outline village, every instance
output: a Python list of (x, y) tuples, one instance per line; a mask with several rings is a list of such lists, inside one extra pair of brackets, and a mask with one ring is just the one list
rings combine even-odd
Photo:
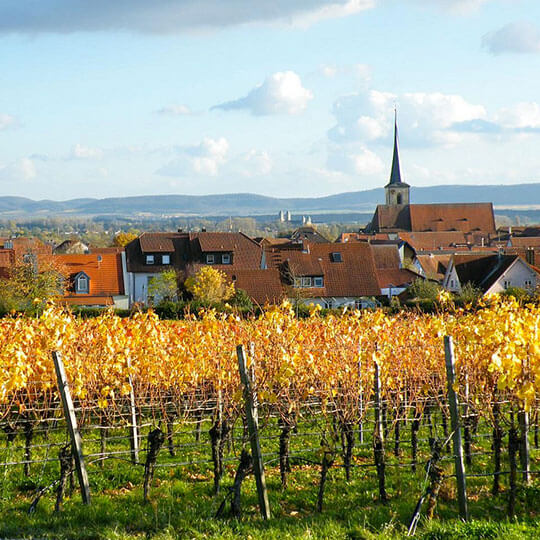
[[(65, 279), (59, 303), (80, 307), (130, 309), (134, 306), (156, 305), (164, 299), (158, 288), (151, 286), (165, 272), (174, 272), (177, 286), (167, 299), (177, 299), (184, 283), (206, 266), (220, 271), (228, 283), (245, 292), (254, 306), (277, 304), (286, 299), (327, 308), (365, 308), (380, 305), (380, 299), (402, 298), (417, 280), (435, 283), (450, 293), (459, 294), (467, 287), (482, 296), (516, 289), (532, 294), (537, 288), (540, 272), (540, 226), (514, 227), (496, 227), (492, 203), (413, 204), (410, 200), (410, 186), (402, 180), (396, 122), (390, 180), (385, 187), (386, 203), (378, 205), (370, 223), (359, 231), (342, 233), (334, 242), (325, 237), (307, 220), (287, 237), (251, 237), (241, 232), (217, 232), (201, 231), (144, 232), (123, 247), (94, 248), (74, 238), (53, 246), (35, 238), (19, 237), (2, 239), (0, 251), (0, 276), (7, 280), (14, 267), (29, 264), (37, 274), (44, 263), (62, 269)], [(279, 218), (291, 220), (290, 211), (281, 211)]]

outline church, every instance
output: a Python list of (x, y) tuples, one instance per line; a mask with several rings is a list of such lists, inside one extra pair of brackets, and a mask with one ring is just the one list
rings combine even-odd
[(432, 204), (410, 204), (410, 186), (402, 180), (399, 155), (398, 133), (396, 117), (394, 129), (394, 143), (392, 165), (390, 179), (385, 188), (386, 204), (377, 206), (373, 218), (365, 229), (366, 233), (431, 232), (440, 232), (455, 231), (459, 232), (485, 235), (494, 234), (496, 229), (492, 203), (454, 203)]

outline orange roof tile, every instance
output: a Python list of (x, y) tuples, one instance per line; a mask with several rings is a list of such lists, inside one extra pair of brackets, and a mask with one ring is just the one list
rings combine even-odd
[[(112, 253), (96, 254), (92, 253), (90, 254), (62, 254), (54, 255), (54, 258), (64, 266), (72, 279), (80, 272), (84, 272), (90, 279), (90, 287), (88, 296), (109, 295), (124, 295), (124, 290), (123, 275), (121, 258), (120, 254)], [(73, 292), (66, 294), (66, 296), (74, 296)], [(78, 294), (76, 297), (85, 296)]]

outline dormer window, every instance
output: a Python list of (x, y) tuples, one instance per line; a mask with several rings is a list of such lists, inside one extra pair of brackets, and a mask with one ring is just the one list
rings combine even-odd
[(154, 255), (146, 255), (146, 264), (149, 265), (153, 265), (154, 263)]
[(331, 258), (332, 262), (342, 262), (342, 254), (339, 252), (334, 252), (332, 253), (331, 254)]
[(207, 254), (206, 257), (206, 264), (214, 264), (215, 262), (215, 258), (214, 254)]
[(230, 254), (223, 254), (222, 257), (222, 264), (231, 264), (231, 258)]
[(166, 254), (162, 255), (162, 264), (165, 265), (169, 265), (170, 263), (170, 256), (169, 254)]
[(74, 281), (75, 287), (75, 294), (89, 294), (89, 276), (82, 272), (76, 276)]

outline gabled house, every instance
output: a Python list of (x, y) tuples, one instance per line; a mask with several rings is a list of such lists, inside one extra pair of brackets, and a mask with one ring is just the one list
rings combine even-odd
[(146, 232), (126, 246), (127, 272), (127, 288), (130, 304), (135, 302), (148, 303), (148, 285), (152, 278), (164, 270), (173, 269), (177, 274), (180, 282), (195, 274), (202, 266), (211, 266), (223, 271), (233, 279), (234, 274), (238, 278), (241, 271), (261, 269), (262, 255), (261, 245), (243, 233), (201, 232), (196, 233), (172, 232)]
[(332, 308), (344, 306), (363, 307), (374, 305), (373, 297), (381, 295), (373, 253), (369, 244), (362, 242), (354, 242), (345, 244), (331, 243), (311, 243), (295, 244), (273, 247), (265, 252), (265, 262), (269, 268), (279, 268), (282, 282), (288, 298), (298, 301), (317, 304), (327, 308)]
[(511, 287), (521, 288), (532, 292), (536, 289), (538, 282), (538, 273), (521, 258), (517, 255), (507, 255), (500, 254), (462, 255), (453, 255), (447, 268), (443, 282), (443, 287), (451, 292), (460, 293), (464, 285), (468, 283), (481, 290), (483, 294), (499, 293)]
[(126, 310), (129, 306), (128, 299), (124, 286), (125, 280), (125, 267), (123, 253), (113, 253), (95, 254), (64, 254), (54, 255), (55, 259), (68, 273), (66, 290), (60, 302), (69, 305), (96, 307), (113, 307)]

